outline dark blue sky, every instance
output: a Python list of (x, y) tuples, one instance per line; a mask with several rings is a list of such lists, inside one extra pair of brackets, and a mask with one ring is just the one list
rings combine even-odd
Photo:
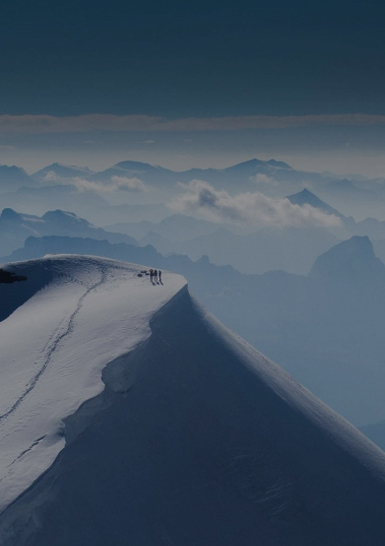
[(93, 112), (121, 114), (153, 114), (171, 117), (264, 114), (268, 115), (360, 112), (385, 114), (385, 35), (384, 31), (385, 3), (379, 0), (351, 1), (272, 0), (268, 3), (243, 0), (237, 1), (127, 1), (69, 0), (62, 2), (47, 0), (0, 0), (0, 114), (26, 114), (76, 115)]

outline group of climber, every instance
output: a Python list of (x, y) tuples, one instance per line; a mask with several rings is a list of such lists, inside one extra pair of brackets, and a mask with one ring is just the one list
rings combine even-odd
[(149, 269), (149, 271), (145, 270), (142, 270), (138, 275), (140, 278), (144, 275), (149, 275), (151, 283), (155, 285), (156, 284), (162, 284), (163, 286), (162, 277), (162, 271), (160, 270), (153, 269)]
[[(153, 283), (160, 284), (158, 283), (163, 284), (162, 281), (162, 274), (161, 270), (151, 269), (149, 271), (150, 277), (150, 281)], [(159, 278), (159, 283), (158, 281)]]

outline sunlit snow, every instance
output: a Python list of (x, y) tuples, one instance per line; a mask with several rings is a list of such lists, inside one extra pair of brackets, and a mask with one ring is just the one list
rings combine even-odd
[(64, 446), (63, 419), (76, 411), (83, 402), (95, 396), (104, 389), (100, 373), (109, 361), (130, 351), (150, 335), (149, 321), (153, 314), (187, 283), (183, 277), (169, 273), (163, 276), (164, 284), (152, 284), (148, 275), (138, 276), (142, 267), (90, 257), (56, 256), (45, 258), (45, 268), (55, 268), (54, 281), (39, 291), (0, 324), (0, 511), (28, 487), (50, 466)]

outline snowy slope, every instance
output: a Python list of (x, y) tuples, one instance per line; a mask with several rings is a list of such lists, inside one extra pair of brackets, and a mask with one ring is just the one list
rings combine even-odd
[[(3, 508), (20, 495), (0, 516), (0, 542), (2, 546), (215, 546), (363, 546), (382, 546), (385, 542), (385, 455), (354, 428), (298, 384), (291, 377), (212, 317), (189, 295), (184, 278), (167, 273), (163, 285), (151, 285), (148, 277), (137, 278), (138, 267), (99, 258), (63, 256), (12, 265), (12, 269), (30, 278), (19, 286), (25, 297), (12, 312), (13, 295), (2, 288), (0, 293), (10, 314), (0, 325), (1, 363), (0, 371), (1, 409), (0, 433), (1, 465), (0, 494)], [(40, 276), (42, 291), (27, 291), (29, 281), (37, 289)]]
[[(21, 493), (43, 472), (50, 466), (64, 446), (63, 419), (76, 411), (83, 402), (97, 395), (104, 387), (100, 373), (109, 361), (130, 351), (150, 334), (149, 318), (186, 283), (182, 276), (168, 274), (165, 285), (151, 285), (148, 277), (137, 277), (140, 267), (91, 257), (56, 257), (43, 259), (44, 268), (52, 272), (52, 281), (0, 324), (0, 510), (2, 510)], [(12, 269), (31, 275), (35, 264), (30, 262)], [(10, 290), (5, 286), (1, 286), (3, 299)], [(19, 284), (13, 287), (13, 293), (25, 287)], [(41, 274), (42, 286), (47, 279)], [(35, 283), (35, 290), (41, 287)]]

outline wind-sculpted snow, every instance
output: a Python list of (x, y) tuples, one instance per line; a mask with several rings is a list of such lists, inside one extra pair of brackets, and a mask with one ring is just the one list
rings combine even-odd
[[(208, 314), (190, 295), (182, 277), (167, 274), (162, 285), (152, 285), (148, 277), (137, 277), (137, 267), (102, 259), (73, 257), (46, 258), (43, 262), (54, 270), (52, 281), (0, 323), (1, 363), (0, 399), (1, 497), (4, 510), (0, 517), (0, 545), (5, 546), (213, 546), (356, 546), (385, 544), (385, 455), (359, 432), (298, 384), (286, 373)], [(16, 332), (25, 331), (24, 336), (16, 339)]]
[[(48, 468), (65, 444), (62, 420), (75, 411), (86, 400), (98, 394), (104, 387), (101, 377), (102, 370), (109, 361), (131, 350), (150, 334), (148, 322), (153, 313), (185, 284), (183, 277), (168, 274), (164, 285), (153, 285), (147, 276), (137, 277), (140, 267), (96, 258), (76, 257), (57, 257), (13, 266), (13, 271), (30, 271), (35, 281), (34, 293), (0, 324), (0, 447), (2, 455), (0, 465), (0, 509), (2, 510)], [(41, 275), (41, 290), (37, 291), (35, 269), (41, 270), (42, 263), (51, 280), (47, 285), (47, 275)]]

